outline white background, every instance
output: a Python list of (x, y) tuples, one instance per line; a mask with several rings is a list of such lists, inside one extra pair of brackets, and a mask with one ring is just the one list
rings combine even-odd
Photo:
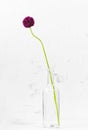
[(53, 68), (56, 75), (56, 82), (60, 82), (58, 84), (60, 90), (61, 118), (61, 129), (72, 129), (81, 128), (86, 129), (88, 126), (88, 1), (86, 0), (13, 0), (0, 0), (0, 130), (13, 130), (35, 128), (42, 129), (42, 122), (41, 99), (41, 92), (45, 82), (46, 82), (46, 67), (44, 58), (41, 49), (40, 45), (31, 35), (28, 29), (24, 28), (22, 24), (22, 21), (25, 16), (30, 16), (34, 17), (35, 21), (35, 25), (32, 30), (43, 40), (47, 53), (49, 60), (51, 68)]

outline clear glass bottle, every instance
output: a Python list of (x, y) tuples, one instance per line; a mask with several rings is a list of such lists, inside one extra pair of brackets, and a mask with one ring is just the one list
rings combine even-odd
[[(45, 127), (59, 127), (57, 119), (57, 115), (56, 110), (54, 99), (53, 90), (50, 82), (49, 81), (48, 79), (46, 86), (43, 88), (42, 93), (42, 111), (43, 125)], [(57, 102), (59, 114), (58, 116), (60, 117), (60, 97), (59, 88), (55, 85), (54, 85), (56, 93)], [(48, 76), (49, 78), (49, 73)]]

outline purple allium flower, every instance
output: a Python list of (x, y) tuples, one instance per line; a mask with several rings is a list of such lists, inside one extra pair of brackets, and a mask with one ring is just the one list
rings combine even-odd
[(23, 19), (23, 23), (24, 27), (29, 28), (33, 26), (34, 24), (34, 19), (32, 17), (28, 16)]

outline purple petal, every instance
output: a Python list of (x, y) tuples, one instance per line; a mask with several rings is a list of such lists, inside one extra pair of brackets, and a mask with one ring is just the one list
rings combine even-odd
[(29, 28), (35, 25), (33, 24), (35, 23), (33, 18), (29, 16), (28, 16), (23, 19), (23, 23), (24, 27)]

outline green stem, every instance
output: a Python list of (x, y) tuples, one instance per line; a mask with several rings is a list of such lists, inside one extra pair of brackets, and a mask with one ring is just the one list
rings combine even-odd
[(56, 113), (57, 117), (58, 127), (60, 124), (59, 113), (58, 109), (58, 105), (56, 95), (55, 89), (53, 81), (52, 74), (50, 68), (50, 67), (46, 53), (44, 46), (44, 45), (41, 39), (36, 36), (33, 32), (31, 28), (30, 27), (30, 31), (33, 37), (37, 39), (41, 44), (45, 58), (47, 66), (49, 72), (50, 80), (52, 87), (53, 91), (54, 101), (56, 109)]

